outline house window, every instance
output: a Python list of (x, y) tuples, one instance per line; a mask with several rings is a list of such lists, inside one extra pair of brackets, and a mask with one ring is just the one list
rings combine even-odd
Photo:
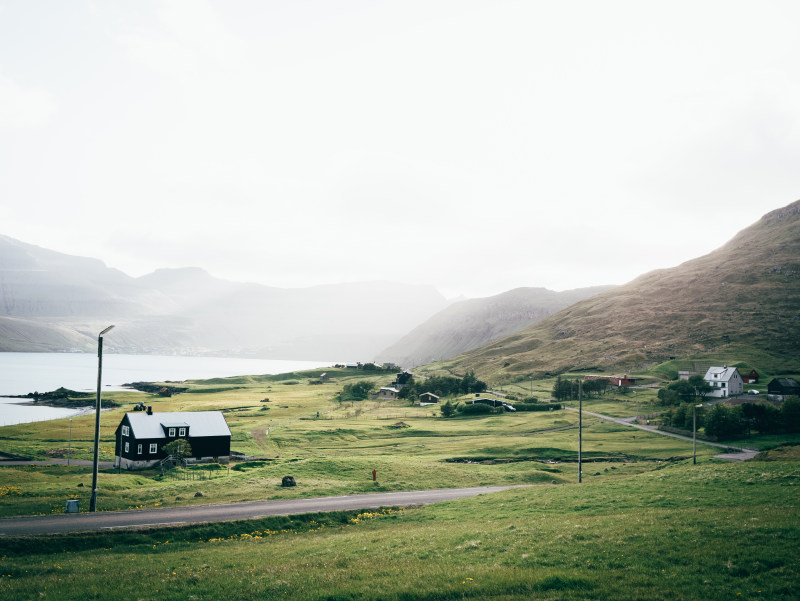
[(186, 428), (180, 428), (179, 431), (179, 435), (180, 437), (184, 437), (186, 434)]
[(137, 447), (137, 454), (142, 454), (142, 450), (143, 445), (142, 444), (138, 444)]
[(123, 425), (122, 428), (122, 436), (129, 436), (129, 426), (125, 425)]
[(175, 435), (175, 428), (169, 428), (169, 431), (168, 436), (170, 437), (174, 437)]
[(158, 451), (157, 447), (157, 443), (151, 443), (149, 447), (149, 453), (152, 454), (156, 454)]
[(129, 443), (127, 442), (125, 442), (124, 449), (125, 453), (129, 453)]

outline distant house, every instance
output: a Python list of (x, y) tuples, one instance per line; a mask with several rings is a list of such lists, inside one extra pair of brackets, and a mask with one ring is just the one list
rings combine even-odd
[(800, 396), (800, 383), (791, 378), (774, 378), (769, 383), (767, 389), (768, 399), (782, 401), (789, 396)]
[(637, 380), (635, 378), (631, 378), (626, 375), (621, 377), (616, 376), (604, 375), (586, 375), (583, 380), (597, 380), (602, 379), (609, 380), (610, 384), (617, 387), (626, 386), (631, 386), (635, 385)]
[(227, 460), (230, 456), (231, 432), (222, 413), (218, 411), (190, 412), (173, 412), (155, 413), (150, 406), (146, 412), (130, 412), (125, 414), (115, 432), (115, 456), (119, 466), (125, 469), (143, 469), (155, 466), (168, 456), (163, 447), (176, 439), (184, 439), (189, 442), (192, 450), (192, 462), (206, 459)]
[(747, 374), (743, 374), (742, 377), (745, 384), (753, 384), (758, 383), (759, 379), (759, 375), (756, 370), (752, 370)]
[(704, 379), (712, 388), (709, 396), (717, 398), (723, 398), (742, 394), (744, 389), (744, 383), (742, 378), (738, 371), (735, 367), (721, 366), (723, 367), (711, 366), (705, 374)]
[(637, 379), (630, 377), (626, 375), (621, 376), (623, 377), (613, 376), (611, 378), (611, 384), (618, 387), (629, 386), (633, 386), (637, 384)]
[(440, 398), (440, 397), (430, 392), (426, 392), (419, 395), (420, 405), (438, 403)]
[(398, 388), (390, 387), (382, 387), (378, 393), (377, 398), (383, 400), (392, 400), (397, 399), (399, 392)]
[(329, 373), (325, 372), (321, 374), (320, 373), (319, 380), (322, 381), (327, 381), (330, 379), (328, 374)]
[(401, 372), (397, 374), (392, 386), (396, 387), (399, 389), (403, 388), (413, 377), (413, 375), (406, 371)]

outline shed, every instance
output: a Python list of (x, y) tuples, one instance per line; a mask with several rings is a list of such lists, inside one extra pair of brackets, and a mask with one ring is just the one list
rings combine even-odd
[(427, 404), (433, 404), (439, 402), (440, 398), (439, 396), (431, 392), (425, 392), (419, 395), (420, 405)]
[(119, 466), (126, 469), (144, 469), (154, 466), (167, 457), (164, 446), (178, 439), (186, 439), (190, 444), (193, 453), (190, 461), (212, 460), (228, 460), (230, 456), (230, 447), (231, 433), (223, 414), (218, 411), (190, 412), (173, 412), (155, 413), (149, 406), (147, 412), (130, 412), (125, 414), (115, 432), (115, 456)]
[(767, 389), (768, 399), (783, 401), (787, 396), (800, 396), (800, 384), (792, 378), (773, 378), (769, 383)]

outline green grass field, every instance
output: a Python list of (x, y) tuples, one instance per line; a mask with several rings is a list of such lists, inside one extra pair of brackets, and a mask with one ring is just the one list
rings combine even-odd
[[(583, 483), (577, 484), (577, 414), (566, 411), (442, 419), (435, 407), (414, 407), (405, 403), (369, 401), (340, 405), (332, 399), (342, 384), (364, 376), (332, 370), (334, 382), (311, 385), (318, 373), (275, 377), (245, 377), (190, 383), (191, 391), (168, 399), (135, 393), (108, 393), (124, 407), (102, 414), (102, 449), (113, 449), (113, 431), (127, 406), (142, 399), (157, 411), (223, 409), (233, 433), (232, 449), (260, 458), (207, 472), (187, 469), (176, 473), (185, 479), (163, 478), (155, 471), (129, 472), (100, 471), (98, 509), (103, 510), (494, 484), (526, 484), (532, 486), (423, 508), (264, 520), (182, 528), (14, 540), (0, 538), (0, 599), (33, 599), (359, 599), (797, 599), (800, 595), (797, 566), (799, 447), (780, 446), (785, 440), (760, 441), (767, 459), (734, 464), (712, 459), (718, 450), (698, 444), (698, 465), (691, 465), (691, 443), (585, 417), (583, 437)], [(64, 512), (65, 500), (78, 497), (86, 510), (92, 471), (83, 466), (0, 467), (0, 516)], [(65, 446), (65, 420), (0, 428), (0, 450), (40, 458)], [(93, 416), (73, 420), (73, 457), (91, 458)], [(589, 401), (585, 409), (620, 416), (636, 414), (636, 400), (612, 397)], [(298, 487), (280, 487), (283, 475), (294, 475)]]

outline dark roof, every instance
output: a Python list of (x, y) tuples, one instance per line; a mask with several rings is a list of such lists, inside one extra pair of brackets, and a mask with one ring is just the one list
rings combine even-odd
[(191, 438), (214, 436), (230, 436), (231, 432), (222, 413), (218, 411), (205, 411), (203, 412), (168, 412), (148, 414), (144, 412), (130, 412), (126, 414), (134, 435), (137, 439), (150, 439), (165, 438), (164, 427), (188, 427)]
[(791, 378), (774, 378), (768, 385), (768, 391), (779, 390), (783, 392), (790, 392), (794, 394), (800, 394), (800, 383)]

